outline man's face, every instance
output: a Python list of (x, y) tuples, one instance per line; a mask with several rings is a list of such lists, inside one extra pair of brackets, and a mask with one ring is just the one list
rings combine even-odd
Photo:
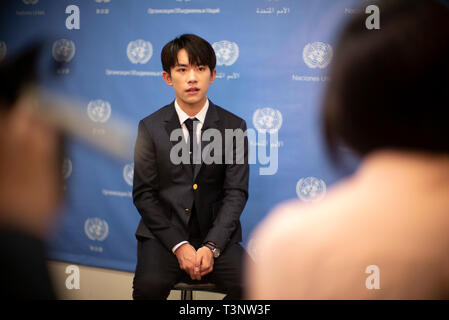
[(178, 104), (184, 109), (190, 110), (202, 107), (206, 101), (206, 96), (210, 84), (214, 81), (216, 74), (216, 70), (211, 71), (208, 66), (200, 66), (190, 65), (187, 51), (185, 49), (181, 49), (178, 53), (177, 59), (179, 63), (171, 69), (171, 75), (163, 71), (163, 77), (167, 84), (174, 87)]

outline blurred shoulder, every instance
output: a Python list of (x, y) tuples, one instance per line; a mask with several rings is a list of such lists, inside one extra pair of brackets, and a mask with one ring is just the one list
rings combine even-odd
[[(257, 227), (251, 237), (258, 247), (269, 248), (275, 251), (280, 249), (282, 243), (294, 243), (296, 248), (306, 249), (316, 247), (318, 242), (321, 244), (336, 237), (341, 232), (345, 233), (347, 228), (350, 227), (356, 213), (360, 212), (358, 208), (364, 200), (360, 196), (355, 202), (353, 198), (356, 187), (350, 180), (344, 180), (336, 186), (330, 189), (324, 199), (317, 202), (304, 202), (298, 199), (286, 201), (274, 207)], [(282, 250), (278, 255), (288, 254), (288, 250)]]

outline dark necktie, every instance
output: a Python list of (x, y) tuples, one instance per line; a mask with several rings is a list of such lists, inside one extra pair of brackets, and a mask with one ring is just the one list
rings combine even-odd
[[(195, 203), (193, 205), (191, 212), (191, 216), (189, 220), (189, 239), (201, 239), (201, 234), (198, 219), (196, 214)], [(189, 131), (190, 151), (190, 162), (191, 166), (192, 174), (194, 174), (193, 153), (193, 146), (197, 141), (196, 134), (194, 134), (194, 121), (198, 121), (197, 117), (193, 119), (188, 118), (184, 123)]]
[(193, 158), (193, 144), (196, 143), (196, 134), (194, 134), (193, 130), (194, 128), (193, 127), (194, 121), (198, 121), (198, 119), (194, 118), (195, 119), (187, 118), (184, 123), (186, 126), (189, 132), (190, 150), (190, 162), (192, 170), (192, 172), (194, 171)]

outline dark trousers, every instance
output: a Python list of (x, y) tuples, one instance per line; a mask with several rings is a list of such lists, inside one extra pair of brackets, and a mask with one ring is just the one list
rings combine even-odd
[[(133, 284), (133, 298), (137, 300), (140, 299), (154, 299), (161, 300), (167, 298), (174, 284), (187, 277), (190, 278), (185, 271), (181, 270), (176, 256), (169, 250), (157, 239), (142, 239), (138, 241), (137, 264)], [(230, 244), (214, 262), (213, 271), (203, 277), (201, 281), (212, 282), (227, 293), (226, 299), (238, 300), (242, 298), (243, 287), (242, 270), (243, 262), (249, 257), (244, 248), (239, 243)], [(192, 240), (188, 241), (197, 249), (201, 246), (201, 241)]]

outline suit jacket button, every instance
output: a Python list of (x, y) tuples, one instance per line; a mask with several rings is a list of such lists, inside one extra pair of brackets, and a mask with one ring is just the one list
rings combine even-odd
[(193, 187), (194, 190), (197, 190), (198, 186), (197, 184), (194, 184)]
[(186, 208), (185, 211), (185, 213), (189, 214), (191, 211), (190, 209)]

